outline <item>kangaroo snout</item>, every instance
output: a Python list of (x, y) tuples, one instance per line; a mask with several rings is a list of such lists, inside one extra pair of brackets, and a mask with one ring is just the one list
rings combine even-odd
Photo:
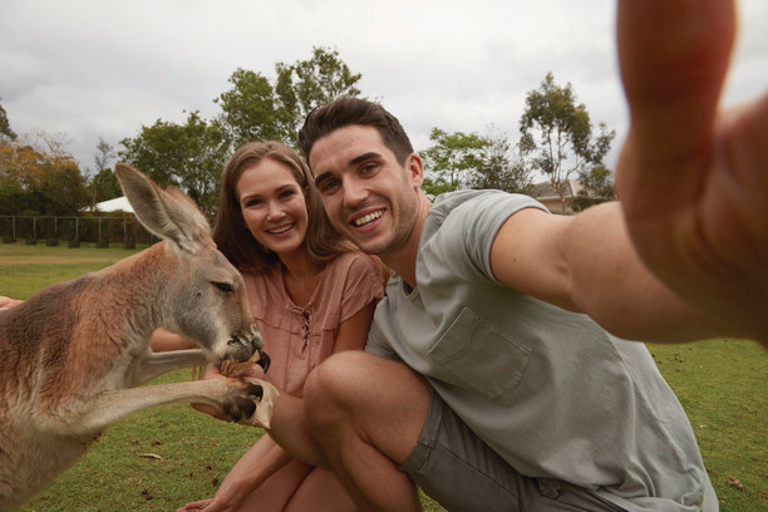
[(239, 362), (243, 362), (249, 360), (257, 352), (261, 353), (264, 345), (261, 335), (257, 328), (254, 324), (248, 332), (241, 332), (232, 334), (227, 344), (227, 353), (224, 359), (233, 359)]

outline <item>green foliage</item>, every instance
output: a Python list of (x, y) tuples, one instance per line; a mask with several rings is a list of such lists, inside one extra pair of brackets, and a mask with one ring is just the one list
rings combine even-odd
[(475, 133), (466, 134), (461, 132), (457, 132), (450, 134), (438, 128), (433, 128), (429, 139), (435, 143), (431, 147), (421, 153), (428, 173), (428, 178), (421, 187), (432, 198), (442, 193), (466, 188), (472, 173), (477, 171), (484, 163), (486, 148), (491, 144), (489, 140)]
[(527, 157), (532, 167), (550, 178), (551, 185), (564, 203), (567, 192), (567, 181), (573, 173), (583, 170), (586, 165), (601, 165), (615, 135), (614, 131), (608, 132), (604, 124), (600, 123), (600, 134), (594, 139), (591, 119), (584, 104), (576, 104), (576, 97), (570, 83), (563, 87), (556, 84), (552, 73), (548, 73), (538, 89), (529, 92), (526, 97), (526, 108), (519, 122), (521, 136), (519, 147), (522, 155)]
[(579, 180), (581, 187), (576, 196), (571, 202), (572, 209), (577, 212), (582, 211), (590, 206), (604, 202), (611, 201), (616, 199), (613, 180), (613, 173), (603, 165), (598, 165), (589, 169), (589, 171), (582, 170), (579, 174)]
[(428, 172), (421, 187), (429, 197), (433, 198), (443, 193), (465, 188), (480, 189), (497, 189), (509, 192), (528, 193), (532, 187), (529, 168), (520, 160), (513, 161), (511, 155), (511, 145), (506, 135), (501, 133), (493, 133), (484, 136), (476, 133), (466, 134), (462, 132), (448, 133), (438, 128), (433, 128), (430, 138), (435, 144), (421, 152)]
[(90, 199), (90, 207), (91, 211), (95, 210), (95, 205), (100, 202), (122, 196), (122, 191), (116, 175), (109, 166), (110, 162), (115, 156), (115, 152), (113, 146), (100, 137), (97, 146), (97, 151), (94, 156), (94, 166), (95, 172), (88, 180), (87, 186)]
[(469, 185), (471, 189), (495, 189), (513, 193), (529, 194), (533, 188), (530, 170), (521, 159), (513, 160), (511, 156), (511, 144), (505, 134), (496, 133), (487, 137), (489, 144), (486, 149), (483, 161), (477, 170), (470, 176)]
[(205, 121), (197, 111), (189, 113), (185, 124), (179, 124), (158, 119), (151, 127), (143, 126), (139, 135), (133, 138), (127, 138), (120, 142), (126, 148), (118, 153), (120, 158), (145, 173), (163, 187), (173, 185), (183, 189), (210, 217), (214, 214), (218, 201), (220, 175), (230, 151), (229, 140), (225, 131), (219, 123)]
[(92, 198), (92, 206), (100, 202), (119, 197), (122, 195), (122, 189), (115, 173), (111, 168), (104, 168), (91, 177), (88, 183), (88, 188)]
[(340, 59), (337, 51), (331, 51), (322, 47), (314, 47), (312, 59), (303, 61), (299, 60), (292, 64), (276, 63), (275, 68), (276, 79), (274, 85), (261, 73), (238, 68), (229, 79), (232, 88), (219, 96), (215, 101), (223, 109), (218, 121), (227, 129), (235, 148), (252, 140), (279, 140), (290, 145), (295, 145), (296, 133), (308, 113), (317, 106), (328, 102), (341, 95), (359, 96), (360, 92), (354, 85), (361, 79), (361, 75), (352, 73), (346, 64)]
[(143, 126), (136, 137), (123, 139), (120, 143), (125, 147), (118, 153), (122, 160), (135, 166), (163, 186), (174, 185), (186, 192), (212, 218), (217, 208), (221, 172), (230, 154), (243, 143), (255, 140), (279, 140), (290, 145), (295, 141), (297, 130), (309, 110), (342, 94), (357, 96), (361, 92), (353, 86), (361, 78), (361, 74), (353, 74), (338, 56), (338, 52), (315, 47), (312, 59), (291, 64), (278, 63), (275, 67), (277, 77), (274, 84), (262, 73), (239, 68), (229, 78), (231, 88), (215, 99), (222, 111), (212, 122), (201, 118), (197, 110), (189, 114), (184, 125), (158, 119), (153, 126)]
[(282, 140), (284, 127), (289, 123), (292, 107), (276, 105), (274, 88), (266, 77), (260, 73), (239, 68), (228, 78), (233, 87), (215, 100), (223, 111), (219, 119), (231, 138), (235, 147), (239, 146), (248, 141), (273, 139)]
[(357, 97), (362, 92), (354, 85), (361, 79), (362, 75), (358, 73), (352, 73), (346, 64), (339, 59), (338, 50), (331, 51), (322, 47), (314, 47), (312, 59), (303, 61), (296, 61), (292, 66), (286, 67), (279, 65), (281, 69), (290, 70), (290, 78), (291, 89), (295, 94), (298, 107), (292, 133), (292, 139), (308, 113), (317, 106), (327, 103), (342, 95)]
[(0, 140), (6, 138), (10, 141), (14, 141), (17, 137), (16, 133), (11, 129), (10, 124), (6, 111), (0, 103)]

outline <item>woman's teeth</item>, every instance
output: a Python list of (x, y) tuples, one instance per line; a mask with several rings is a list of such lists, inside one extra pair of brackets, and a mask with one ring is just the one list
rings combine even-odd
[(271, 234), (275, 234), (275, 235), (283, 233), (287, 231), (293, 227), (293, 223), (288, 225), (284, 226), (271, 230), (267, 231)]

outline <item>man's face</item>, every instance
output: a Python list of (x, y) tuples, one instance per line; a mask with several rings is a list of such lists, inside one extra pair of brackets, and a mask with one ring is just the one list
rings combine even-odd
[(415, 226), (419, 211), (418, 189), (423, 179), (423, 165), (418, 155), (413, 153), (406, 160), (405, 165), (400, 164), (391, 150), (386, 147), (378, 131), (370, 126), (351, 125), (337, 130), (315, 142), (309, 157), (309, 163), (313, 173), (328, 216), (336, 228), (365, 252), (384, 256), (395, 253), (407, 243)]

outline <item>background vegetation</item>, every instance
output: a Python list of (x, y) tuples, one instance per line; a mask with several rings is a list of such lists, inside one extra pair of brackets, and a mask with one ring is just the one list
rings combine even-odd
[[(188, 501), (211, 496), (236, 460), (261, 434), (260, 430), (218, 422), (183, 405), (169, 405), (138, 413), (110, 428), (79, 463), (22, 510), (26, 511), (119, 511), (130, 510), (163, 511), (174, 510)], [(735, 340), (712, 340), (693, 344), (649, 347), (660, 369), (677, 394), (686, 410), (699, 442), (706, 466), (718, 494), (723, 512), (751, 512), (768, 509), (768, 393), (768, 352), (751, 342)], [(100, 249), (84, 246), (77, 250), (60, 247), (29, 246), (17, 243), (0, 245), (0, 294), (26, 299), (35, 291), (49, 284), (101, 268), (133, 252), (117, 248)], [(190, 371), (179, 371), (163, 377), (163, 382), (190, 379)], [(423, 502), (427, 512), (444, 510), (425, 497)]]
[[(210, 119), (203, 118), (197, 110), (185, 113), (186, 120), (180, 123), (160, 119), (139, 128), (136, 135), (119, 140), (119, 148), (101, 138), (95, 149), (92, 165), (84, 167), (67, 152), (67, 134), (38, 133), (17, 135), (3, 108), (0, 104), (0, 216), (73, 216), (94, 210), (96, 203), (122, 195), (110, 165), (119, 159), (140, 169), (163, 186), (178, 185), (213, 218), (218, 203), (219, 175), (229, 155), (245, 141), (275, 139), (294, 145), (297, 131), (310, 110), (341, 95), (363, 96), (357, 85), (362, 76), (350, 70), (335, 50), (316, 46), (309, 59), (289, 63), (277, 62), (272, 73), (237, 68), (229, 77), (230, 88), (212, 100), (220, 111)], [(597, 136), (585, 105), (579, 104), (570, 83), (560, 87), (550, 72), (538, 88), (528, 93), (525, 112), (520, 120), (521, 139), (517, 142), (489, 126), (487, 134), (458, 132), (449, 133), (436, 127), (432, 130), (430, 148), (417, 148), (427, 161), (427, 178), (423, 186), (429, 196), (463, 188), (495, 188), (512, 192), (531, 192), (533, 180), (547, 180), (562, 202), (572, 201), (569, 180), (580, 180), (579, 207), (613, 198), (613, 174), (602, 163), (615, 134), (600, 123)]]

